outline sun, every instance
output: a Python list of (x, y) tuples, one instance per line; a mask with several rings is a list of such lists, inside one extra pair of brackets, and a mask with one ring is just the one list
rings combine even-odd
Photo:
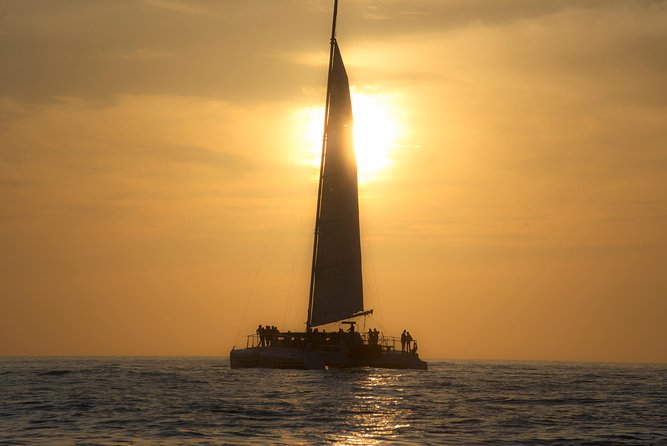
[[(379, 180), (382, 176), (391, 166), (392, 152), (399, 146), (398, 141), (401, 135), (401, 126), (392, 97), (385, 95), (352, 92), (351, 96), (354, 122), (354, 141), (359, 180), (361, 184)], [(300, 131), (299, 144), (307, 149), (297, 157), (297, 162), (319, 166), (320, 160), (324, 112), (322, 107), (313, 106), (300, 109), (294, 116)]]
[(399, 123), (388, 97), (381, 95), (372, 95), (352, 93), (352, 103), (354, 119), (354, 141), (360, 182), (368, 182), (378, 178), (382, 172), (390, 166), (392, 151), (397, 145), (399, 134)]

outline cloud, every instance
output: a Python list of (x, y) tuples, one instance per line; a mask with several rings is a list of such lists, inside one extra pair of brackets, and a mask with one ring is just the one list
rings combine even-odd
[[(305, 91), (321, 87), (323, 74), (319, 55), (326, 53), (331, 10), (327, 2), (309, 2), (305, 8), (300, 1), (231, 2), (147, 0), (142, 2), (75, 1), (66, 3), (25, 1), (6, 3), (0, 49), (5, 62), (0, 73), (0, 96), (30, 102), (48, 102), (59, 96), (77, 97), (108, 102), (118, 95), (135, 94), (198, 96), (238, 102), (276, 101), (297, 97)], [(664, 64), (664, 34), (651, 25), (653, 36), (640, 28), (646, 23), (663, 23), (667, 14), (664, 2), (633, 3), (565, 0), (546, 2), (523, 0), (498, 1), (366, 0), (342, 5), (339, 14), (339, 39), (348, 53), (363, 44), (374, 49), (363, 58), (373, 60), (373, 52), (387, 52), (407, 41), (414, 45), (413, 52), (419, 53), (419, 40), (452, 38), (469, 27), (480, 32), (513, 26), (543, 27), (562, 17), (570, 17), (585, 28), (573, 31), (582, 40), (565, 48), (556, 41), (534, 40), (543, 48), (542, 55), (533, 52), (517, 62), (526, 64), (548, 55), (561, 58), (565, 66), (588, 65), (611, 74), (637, 64), (646, 64), (649, 70)], [(635, 30), (602, 50), (612, 51), (632, 64), (615, 63), (612, 56), (600, 64), (601, 53), (582, 52), (590, 42), (585, 35), (586, 25), (578, 18), (589, 17), (593, 33), (604, 35), (596, 23), (604, 26), (609, 14), (626, 17), (626, 23), (616, 21), (603, 29), (610, 38), (628, 29)], [(402, 63), (407, 78), (425, 76), (415, 69), (420, 62)], [(370, 74), (380, 78), (396, 65), (395, 59)], [(568, 53), (552, 53), (560, 47)], [(529, 42), (517, 42), (519, 47), (526, 47)], [(446, 56), (423, 54), (425, 58)], [(558, 38), (571, 41), (567, 34)]]
[(207, 10), (201, 2), (196, 3), (191, 1), (190, 2), (174, 0), (142, 0), (142, 2), (148, 5), (165, 10), (181, 13), (183, 12), (188, 13), (195, 14), (207, 12)]
[(167, 51), (156, 50), (149, 48), (137, 48), (130, 50), (120, 50), (110, 51), (108, 54), (109, 58), (130, 61), (155, 59), (162, 59), (170, 57), (174, 57), (174, 54)]

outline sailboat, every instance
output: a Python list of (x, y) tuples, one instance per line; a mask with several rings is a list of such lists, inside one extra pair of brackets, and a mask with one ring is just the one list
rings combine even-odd
[[(418, 357), (416, 342), (408, 337), (394, 338), (374, 330), (359, 332), (355, 319), (372, 314), (374, 310), (364, 310), (359, 214), (357, 168), (353, 140), (353, 114), (348, 77), (336, 38), (336, 23), (338, 0), (334, 4), (329, 58), (324, 130), (319, 180), (306, 328), (304, 332), (280, 332), (272, 327), (258, 327), (257, 333), (247, 337), (246, 348), (233, 348), (230, 354), (230, 368), (248, 368), (257, 367), (270, 368), (313, 369), (359, 367), (371, 367), (401, 369), (427, 369), (427, 363)], [(320, 326), (339, 323), (338, 332), (318, 331)]]

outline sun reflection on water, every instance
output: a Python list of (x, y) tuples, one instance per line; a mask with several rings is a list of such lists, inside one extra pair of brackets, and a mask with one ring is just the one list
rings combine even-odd
[(345, 428), (340, 432), (331, 436), (329, 440), (336, 444), (344, 445), (351, 444), (373, 445), (395, 439), (401, 431), (410, 428), (409, 419), (411, 415), (411, 410), (406, 408), (402, 396), (403, 389), (399, 386), (401, 375), (390, 373), (372, 373), (358, 377), (353, 386), (354, 394), (350, 400), (350, 404), (343, 413), (343, 424)]

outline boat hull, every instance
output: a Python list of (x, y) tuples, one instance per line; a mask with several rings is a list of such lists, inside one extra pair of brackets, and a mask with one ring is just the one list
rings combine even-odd
[(392, 369), (409, 369), (428, 370), (427, 363), (419, 358), (417, 354), (413, 353), (391, 351), (387, 352), (383, 351), (378, 354), (368, 355), (354, 355), (347, 351), (309, 351), (298, 348), (272, 347), (251, 347), (243, 349), (233, 349), (230, 353), (230, 365), (232, 369), (243, 368), (305, 369), (310, 370), (319, 370), (327, 368), (341, 368), (368, 367)]

